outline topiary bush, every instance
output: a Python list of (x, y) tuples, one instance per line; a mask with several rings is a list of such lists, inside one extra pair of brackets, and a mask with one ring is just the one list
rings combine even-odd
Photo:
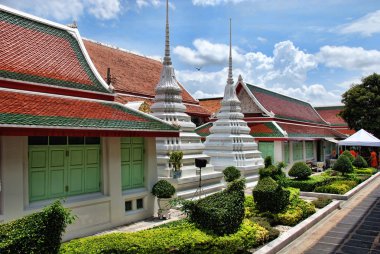
[(360, 169), (365, 168), (369, 167), (368, 166), (368, 163), (367, 162), (362, 156), (358, 155), (352, 163), (352, 165)]
[(278, 184), (270, 177), (265, 177), (267, 178), (260, 179), (256, 186), (253, 190), (253, 194), (254, 200), (256, 204), (257, 209), (262, 212), (268, 211), (273, 212), (278, 212), (284, 209), (289, 203), (289, 198), (290, 192), (284, 189)]
[(296, 162), (291, 168), (288, 173), (289, 175), (290, 176), (295, 177), (298, 179), (307, 179), (312, 173), (312, 171), (308, 165), (304, 162)]
[(316, 207), (321, 209), (322, 208), (323, 208), (332, 202), (332, 199), (331, 199), (327, 197), (320, 197), (317, 199), (312, 201), (312, 202), (315, 206)]
[(239, 179), (241, 180), (236, 180), (230, 183), (226, 190), (219, 192), (197, 201), (184, 201), (182, 208), (188, 216), (191, 221), (196, 223), (197, 226), (210, 231), (217, 235), (222, 235), (234, 233), (238, 230), (240, 225), (243, 220), (245, 211), (244, 206), (245, 196), (244, 198), (245, 179)]
[(58, 253), (61, 243), (61, 238), (68, 224), (70, 224), (74, 221), (74, 217), (70, 215), (69, 210), (63, 207), (60, 201), (55, 201), (53, 204), (45, 208), (40, 212), (35, 213), (14, 221), (0, 225), (0, 253), (44, 253), (49, 254)]
[(241, 173), (236, 167), (232, 166), (231, 166), (229, 167), (228, 167), (223, 170), (224, 178), (226, 182), (231, 182), (240, 178), (241, 177)]
[(266, 156), (264, 160), (264, 167), (267, 168), (272, 165), (272, 160), (271, 156)]
[(345, 175), (347, 173), (353, 172), (353, 169), (352, 164), (349, 158), (346, 156), (342, 154), (337, 160), (334, 164), (333, 169), (333, 170), (338, 171), (342, 173), (342, 175)]
[(355, 160), (355, 157), (349, 152), (351, 151), (346, 150), (338, 157), (343, 156), (345, 156), (349, 159), (351, 163)]
[(266, 177), (272, 177), (275, 173), (277, 170), (275, 166), (273, 165), (269, 165), (268, 167), (264, 168), (260, 168), (259, 173), (260, 179), (262, 179)]
[(160, 180), (153, 186), (152, 190), (152, 194), (158, 198), (171, 198), (174, 194), (176, 190), (172, 184), (165, 180)]

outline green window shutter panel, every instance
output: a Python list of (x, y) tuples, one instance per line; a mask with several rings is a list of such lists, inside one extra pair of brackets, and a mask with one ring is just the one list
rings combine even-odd
[(85, 156), (84, 183), (84, 191), (87, 193), (100, 191), (100, 146), (98, 145), (94, 145), (90, 146), (86, 146), (85, 149)]
[(135, 188), (144, 187), (144, 138), (121, 138), (121, 167), (122, 189), (125, 190)]
[(49, 168), (48, 197), (50, 198), (57, 197), (61, 197), (66, 195), (65, 190), (65, 172), (67, 167), (66, 158), (66, 146), (50, 146), (49, 151)]
[(289, 151), (289, 142), (285, 142), (287, 143), (284, 143), (284, 159), (286, 163), (289, 163), (290, 162)]
[(267, 156), (271, 156), (272, 162), (273, 164), (274, 160), (274, 142), (262, 142), (260, 141), (258, 145), (258, 148), (261, 153), (262, 153), (262, 157), (265, 159)]
[(48, 177), (48, 148), (32, 147), (29, 150), (29, 199), (32, 201), (42, 200), (48, 197), (47, 189)]
[(314, 149), (313, 142), (311, 141), (307, 141), (306, 144), (306, 157), (309, 158), (313, 158), (314, 156)]
[(302, 160), (303, 158), (303, 147), (302, 142), (293, 142), (293, 160), (295, 161)]

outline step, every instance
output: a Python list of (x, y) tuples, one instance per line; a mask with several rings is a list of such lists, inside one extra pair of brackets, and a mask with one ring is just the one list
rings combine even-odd
[[(202, 193), (202, 197), (215, 193), (221, 190), (225, 187), (223, 183), (219, 183), (215, 184), (212, 184), (204, 186), (201, 187)], [(177, 192), (177, 197), (183, 198), (186, 199), (192, 199), (198, 188), (199, 187), (195, 187), (195, 188), (185, 190)]]

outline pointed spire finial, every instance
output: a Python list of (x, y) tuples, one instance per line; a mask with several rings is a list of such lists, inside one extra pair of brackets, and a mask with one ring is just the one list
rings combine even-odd
[(239, 82), (243, 81), (242, 75), (240, 74), (239, 73), (238, 81), (241, 81)]
[(231, 17), (230, 20), (230, 41), (229, 58), (229, 64), (228, 75), (227, 84), (233, 85), (234, 81), (233, 83), (232, 68), (232, 39), (231, 22)]
[(165, 53), (164, 62), (163, 64), (167, 66), (172, 65), (170, 53), (170, 48), (169, 31), (169, 5), (168, 0), (166, 2), (166, 29), (165, 46)]

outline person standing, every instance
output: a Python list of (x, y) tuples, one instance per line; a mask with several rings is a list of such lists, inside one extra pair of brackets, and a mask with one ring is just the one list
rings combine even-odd
[(376, 152), (373, 150), (372, 151), (370, 154), (371, 161), (370, 165), (371, 163), (371, 167), (376, 168), (378, 167), (378, 161)]

